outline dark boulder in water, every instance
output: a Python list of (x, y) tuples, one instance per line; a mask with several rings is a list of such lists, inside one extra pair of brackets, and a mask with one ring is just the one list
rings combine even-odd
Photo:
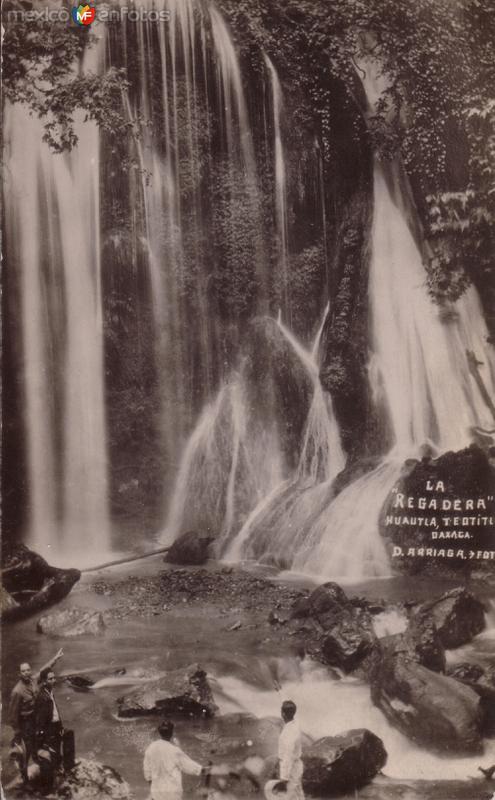
[(199, 533), (195, 531), (188, 531), (177, 538), (173, 543), (164, 558), (164, 562), (185, 566), (200, 566), (206, 563), (210, 555), (210, 545), (214, 541), (214, 537), (208, 533)]
[(76, 569), (61, 569), (51, 566), (40, 556), (23, 545), (15, 545), (10, 547), (4, 552), (1, 579), (3, 587), (11, 596), (18, 605), (10, 605), (2, 611), (2, 619), (9, 621), (25, 617), (61, 600), (70, 592), (74, 585), (80, 578), (81, 572)]
[(389, 641), (382, 640), (374, 650), (372, 667), (370, 671), (371, 695), (373, 702), (384, 714), (391, 724), (418, 744), (429, 747), (439, 752), (463, 754), (482, 752), (483, 709), (480, 698), (472, 689), (449, 677), (431, 671), (397, 648), (396, 637), (389, 637)]
[(206, 673), (197, 663), (184, 669), (179, 669), (168, 673), (159, 679), (151, 681), (145, 685), (118, 699), (118, 716), (123, 718), (147, 715), (171, 715), (205, 717), (213, 716), (217, 710)]
[(341, 668), (345, 672), (350, 672), (356, 669), (372, 651), (376, 638), (372, 630), (371, 623), (367, 617), (363, 617), (347, 612), (326, 632), (322, 644), (321, 651), (324, 661), (332, 666)]
[(320, 739), (310, 746), (303, 754), (304, 771), (303, 776), (303, 789), (309, 794), (320, 797), (331, 797), (356, 790), (370, 782), (386, 763), (387, 755), (382, 741), (368, 729), (358, 729), (346, 732), (339, 735)]
[(482, 731), (485, 736), (491, 737), (495, 735), (495, 665), (491, 664), (484, 667), (476, 664), (469, 663), (467, 664), (463, 663), (454, 666), (448, 670), (449, 676), (454, 678), (472, 689), (480, 697), (483, 714), (483, 720)]
[(94, 681), (82, 675), (67, 675), (63, 677), (64, 681), (77, 691), (85, 692), (90, 690), (94, 686)]
[(405, 632), (394, 637), (396, 641), (395, 652), (401, 650), (414, 660), (423, 666), (435, 672), (445, 672), (446, 661), (445, 650), (433, 620), (427, 615), (423, 613), (416, 613), (411, 616), (408, 626)]
[(352, 606), (344, 591), (339, 585), (333, 582), (328, 582), (319, 586), (307, 597), (303, 597), (297, 600), (292, 609), (292, 617), (297, 618), (302, 618), (310, 616), (318, 616), (329, 611), (339, 611)]
[(485, 628), (485, 609), (483, 603), (463, 587), (459, 587), (449, 591), (437, 599), (422, 604), (419, 608), (420, 612), (426, 616), (430, 616), (434, 623), (444, 647), (449, 648), (455, 648), (468, 643)]

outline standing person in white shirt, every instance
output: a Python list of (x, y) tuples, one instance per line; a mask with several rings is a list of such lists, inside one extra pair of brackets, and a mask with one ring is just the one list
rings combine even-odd
[(281, 714), (284, 721), (284, 726), (279, 739), (278, 753), (279, 759), (279, 775), (280, 779), (273, 787), (274, 794), (285, 793), (286, 800), (305, 800), (302, 786), (303, 764), (301, 757), (302, 750), (301, 739), (301, 733), (298, 723), (295, 718), (297, 708), (293, 701), (284, 701), (281, 708)]
[(163, 721), (158, 728), (160, 738), (151, 743), (145, 751), (143, 768), (145, 780), (151, 783), (151, 800), (181, 800), (183, 795), (182, 782), (182, 773), (199, 776), (206, 773), (208, 769), (203, 767), (188, 756), (177, 746), (171, 742), (174, 729), (173, 724), (169, 721)]

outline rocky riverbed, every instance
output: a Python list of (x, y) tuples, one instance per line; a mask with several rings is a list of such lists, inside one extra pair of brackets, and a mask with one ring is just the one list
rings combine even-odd
[[(57, 693), (66, 726), (75, 728), (79, 755), (111, 766), (123, 776), (136, 800), (147, 798), (141, 771), (142, 752), (153, 736), (157, 718), (155, 704), (175, 717), (177, 734), (184, 748), (197, 760), (227, 765), (240, 775), (216, 787), (222, 797), (260, 796), (259, 787), (268, 775), (265, 762), (275, 754), (279, 728), (278, 713), (281, 700), (290, 697), (297, 702), (308, 751), (321, 739), (334, 749), (336, 737), (348, 731), (368, 730), (387, 752), (384, 765), (377, 756), (363, 773), (363, 783), (342, 796), (390, 800), (485, 800), (495, 788), (476, 769), (495, 762), (495, 749), (481, 726), (481, 696), (491, 688), (478, 691), (473, 684), (490, 682), (489, 663), (494, 657), (485, 613), (463, 588), (443, 600), (444, 620), (437, 609), (435, 630), (418, 621), (420, 601), (433, 600), (432, 584), (383, 583), (343, 589), (332, 584), (312, 592), (310, 587), (284, 582), (272, 574), (251, 573), (212, 563), (202, 567), (174, 567), (157, 559), (87, 574), (64, 601), (54, 608), (4, 628), (5, 698), (14, 681), (15, 663), (28, 657), (37, 667), (63, 643), (65, 654)], [(406, 706), (416, 707), (415, 692), (404, 698), (404, 670), (411, 690), (426, 676), (435, 688), (455, 685), (466, 701), (462, 719), (446, 718), (441, 724), (459, 726), (451, 739), (460, 745), (468, 727), (467, 744), (442, 753), (412, 725)], [(184, 676), (195, 665), (205, 674), (211, 697), (199, 699), (212, 704), (206, 717), (184, 701)], [(153, 704), (143, 714), (125, 713), (143, 693)], [(456, 650), (446, 648), (437, 632), (458, 637)], [(388, 686), (375, 677), (382, 662), (388, 671)], [(479, 585), (485, 608), (491, 593), (489, 585)], [(195, 782), (186, 780), (186, 797), (195, 797)], [(455, 587), (447, 584), (436, 587), (438, 596)], [(461, 668), (464, 662), (478, 663), (478, 671)], [(368, 743), (354, 732), (347, 741)], [(8, 727), (3, 728), (3, 754), (8, 741)], [(461, 625), (463, 606), (471, 609)], [(179, 696), (183, 707), (172, 706)], [(444, 675), (455, 668), (457, 677)]]

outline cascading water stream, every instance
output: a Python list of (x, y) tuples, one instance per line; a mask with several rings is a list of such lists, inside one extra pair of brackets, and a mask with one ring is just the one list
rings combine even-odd
[[(368, 686), (357, 679), (346, 677), (331, 680), (326, 669), (306, 659), (301, 665), (285, 660), (281, 663), (280, 675), (276, 670), (276, 665), (271, 665), (275, 674), (277, 690), (268, 686), (264, 690), (234, 676), (218, 678), (219, 691), (214, 696), (222, 714), (245, 712), (260, 717), (278, 717), (282, 701), (292, 699), (297, 705), (299, 722), (302, 732), (313, 740), (326, 736), (340, 735), (344, 730), (364, 727), (370, 730), (382, 740), (387, 753), (387, 761), (382, 773), (391, 778), (414, 781), (427, 780), (462, 780), (479, 777), (480, 755), (464, 757), (442, 757), (419, 747), (393, 728), (379, 709), (373, 705)], [(486, 743), (483, 761), (489, 765), (495, 760), (495, 743), (492, 739)]]
[[(57, 564), (94, 562), (110, 549), (107, 485), (107, 468), (100, 249), (99, 195), (100, 191), (99, 140), (96, 125), (82, 121), (82, 115), (76, 118), (75, 130), (79, 143), (69, 155), (53, 154), (42, 140), (44, 131), (41, 123), (21, 105), (8, 108), (5, 140), (10, 181), (7, 227), (19, 266), (22, 298), (22, 328), (29, 498), (28, 542), (39, 552)], [(101, 50), (97, 48), (86, 53), (83, 70), (96, 71)]]
[(279, 267), (282, 290), (281, 294), (285, 318), (290, 321), (290, 313), (288, 287), (289, 276), (288, 247), (287, 185), (285, 158), (282, 140), (281, 119), (283, 104), (283, 96), (278, 74), (270, 58), (265, 53), (264, 58), (270, 77), (273, 109), (274, 141), (275, 180), (275, 200), (277, 219), (277, 227), (280, 243)]
[(250, 415), (246, 384), (241, 372), (232, 376), (222, 387), (214, 401), (206, 406), (189, 440), (182, 461), (170, 511), (162, 539), (167, 543), (186, 530), (206, 531), (218, 536), (216, 547), (220, 549), (242, 522), (251, 507), (280, 483), (283, 469), (282, 458), (275, 426), (267, 424), (261, 427)]
[(393, 166), (386, 171), (377, 162), (375, 166), (374, 215), (372, 236), (373, 250), (370, 274), (370, 302), (372, 318), (372, 345), (382, 389), (382, 398), (387, 408), (395, 442), (394, 451), (402, 458), (417, 454), (419, 446), (427, 442), (433, 443), (439, 453), (468, 446), (472, 440), (472, 428), (477, 425), (490, 426), (490, 413), (469, 370), (467, 351), (473, 350), (484, 362), (481, 368), (487, 391), (493, 396), (495, 389), (486, 342), (488, 335), (474, 287), (451, 308), (450, 320), (442, 322), (441, 311), (432, 301), (427, 293), (425, 272), (420, 252), (408, 225), (404, 197), (400, 189), (397, 167)]
[[(248, 207), (246, 214), (259, 215), (259, 185), (253, 139), (238, 57), (227, 25), (215, 6), (195, 0), (168, 0), (164, 5), (169, 15), (166, 26), (144, 19), (122, 32), (124, 39), (132, 35), (134, 39), (109, 44), (110, 64), (121, 65), (122, 54), (137, 50), (123, 60), (132, 88), (129, 102), (131, 119), (146, 121), (140, 138), (130, 142), (130, 156), (139, 156), (143, 214), (141, 244), (146, 249), (155, 321), (155, 349), (157, 369), (161, 376), (162, 428), (167, 461), (173, 464), (179, 461), (196, 411), (192, 399), (208, 401), (223, 371), (223, 364), (217, 362), (223, 334), (216, 304), (211, 305), (211, 266), (205, 260), (201, 243), (210, 233), (212, 221), (204, 219), (210, 212), (212, 183), (223, 188), (221, 202), (232, 208), (225, 224), (232, 224), (242, 196)], [(260, 307), (266, 306), (265, 289), (269, 280), (261, 253), (256, 243), (252, 268), (262, 289), (259, 296)], [(144, 5), (155, 12), (155, 3), (150, 0)], [(206, 172), (210, 175), (209, 186), (203, 186)], [(233, 229), (228, 234), (234, 240), (237, 232)], [(139, 66), (136, 82), (135, 61)]]

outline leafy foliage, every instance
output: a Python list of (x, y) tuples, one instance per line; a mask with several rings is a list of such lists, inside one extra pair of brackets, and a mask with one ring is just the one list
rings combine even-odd
[(95, 46), (96, 38), (87, 31), (65, 23), (56, 23), (43, 21), (11, 23), (6, 26), (3, 62), (3, 85), (5, 100), (24, 103), (44, 121), (45, 132), (44, 139), (55, 152), (70, 150), (77, 142), (77, 135), (74, 128), (74, 115), (77, 110), (84, 112), (84, 118), (96, 121), (102, 129), (114, 133), (133, 126), (126, 115), (122, 99), (126, 84), (123, 71), (110, 67), (103, 75), (83, 69), (83, 59), (88, 47)]

